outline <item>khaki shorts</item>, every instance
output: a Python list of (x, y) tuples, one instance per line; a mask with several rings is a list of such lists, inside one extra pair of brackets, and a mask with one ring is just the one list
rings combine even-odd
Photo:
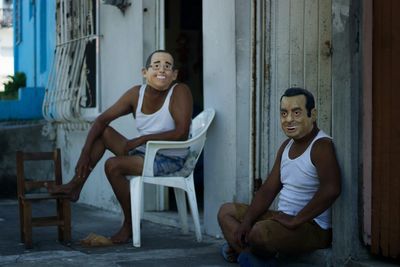
[[(300, 253), (310, 252), (314, 250), (328, 247), (331, 245), (332, 237), (332, 232), (330, 228), (326, 230), (322, 228), (314, 221), (305, 223), (293, 230), (287, 228), (278, 222), (270, 219), (278, 211), (268, 211), (259, 217), (254, 225), (262, 226), (259, 229), (266, 229), (260, 233), (263, 246), (263, 250), (273, 253), (295, 254)], [(235, 203), (236, 211), (236, 219), (241, 222), (248, 207), (246, 204)]]

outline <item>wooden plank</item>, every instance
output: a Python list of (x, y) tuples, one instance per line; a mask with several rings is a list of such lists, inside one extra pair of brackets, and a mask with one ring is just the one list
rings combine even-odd
[(49, 216), (47, 217), (40, 217), (32, 218), (32, 227), (38, 227), (55, 226), (59, 226), (64, 225), (64, 221), (57, 218), (57, 216)]
[(25, 184), (25, 192), (28, 192), (35, 189), (45, 188), (44, 184), (46, 183), (51, 186), (52, 185), (56, 184), (55, 183), (54, 181), (46, 180), (41, 180), (27, 181), (26, 179)]
[(390, 15), (390, 4), (387, 3), (391, 0), (382, 2), (383, 12), (382, 28), (381, 26), (382, 34), (382, 44), (380, 53), (382, 62), (383, 78), (381, 81), (379, 93), (382, 97), (381, 101), (385, 104), (379, 107), (381, 108), (378, 112), (382, 113), (381, 119), (382, 121), (382, 130), (380, 138), (382, 138), (382, 153), (380, 156), (383, 160), (381, 164), (382, 172), (381, 194), (382, 204), (380, 208), (381, 226), (379, 230), (380, 232), (380, 248), (383, 256), (388, 256), (389, 248), (389, 243), (390, 211), (389, 205), (390, 197), (390, 171), (389, 167), (390, 159), (390, 154), (386, 153), (386, 152), (390, 151), (390, 138), (391, 116), (390, 111), (391, 107), (387, 104), (390, 103), (391, 79), (390, 75), (391, 51), (390, 45), (391, 34), (389, 25), (391, 20)]
[(289, 18), (290, 22), (289, 52), (290, 60), (289, 58), (290, 72), (290, 87), (304, 87), (304, 28), (304, 0), (291, 0), (290, 5), (290, 14)]
[(317, 91), (318, 87), (318, 71), (319, 67), (318, 56), (318, 41), (319, 37), (318, 4), (318, 0), (306, 0), (304, 10), (304, 63), (304, 84), (305, 88), (309, 90), (313, 93), (315, 97), (318, 97)]
[(36, 161), (41, 160), (53, 160), (54, 158), (54, 152), (24, 152), (23, 157), (24, 160)]
[(325, 0), (323, 1), (319, 1), (318, 14), (319, 35), (318, 40), (319, 49), (318, 50), (318, 84), (317, 91), (318, 89), (317, 97), (318, 123), (319, 127), (329, 134), (331, 133), (332, 111), (332, 61), (331, 49), (332, 39), (332, 23), (331, 25), (332, 4), (331, 0)]
[(32, 193), (30, 194), (24, 194), (26, 195), (22, 198), (25, 200), (33, 201), (38, 200), (44, 200), (55, 199), (53, 200), (60, 199), (68, 199), (71, 197), (68, 195), (58, 194), (54, 195), (47, 193)]
[(372, 226), (371, 249), (373, 253), (396, 258), (400, 255), (400, 197), (398, 193), (400, 189), (397, 166), (400, 159), (400, 141), (398, 137), (400, 126), (396, 122), (400, 115), (400, 111), (397, 107), (400, 93), (397, 87), (400, 82), (399, 72), (400, 68), (399, 46), (400, 42), (400, 20), (398, 16), (400, 5), (397, 1), (374, 1), (373, 64), (373, 143), (372, 154), (373, 158), (372, 177)]
[(275, 158), (277, 149), (285, 137), (281, 130), (279, 119), (279, 100), (285, 89), (288, 89), (290, 78), (290, 58), (289, 54), (290, 50), (289, 46), (290, 40), (290, 25), (289, 21), (290, 13), (290, 0), (282, 0), (276, 1), (276, 0), (272, 2), (272, 18), (271, 27), (272, 31), (271, 46), (272, 59), (271, 66), (271, 86), (270, 109), (268, 113), (270, 117), (270, 126), (269, 133), (270, 137), (267, 149), (269, 161), (269, 166), (272, 166)]
[(393, 121), (397, 121), (400, 116), (400, 112), (397, 106), (400, 98), (400, 90), (398, 90), (398, 86), (400, 83), (400, 77), (399, 73), (400, 67), (400, 19), (399, 15), (400, 9), (400, 2), (392, 0), (390, 10), (391, 23), (390, 27), (391, 33), (391, 83), (390, 98), (391, 102), (390, 107), (391, 116), (390, 133), (390, 151), (391, 159), (389, 169), (390, 167), (389, 185), (390, 183), (390, 211), (389, 244), (389, 257), (396, 258), (400, 256), (400, 180), (398, 172), (398, 166), (400, 158), (400, 140), (399, 136), (400, 130), (400, 125), (397, 123), (393, 123)]
[(271, 79), (270, 108), (268, 111), (270, 118), (270, 126), (268, 130), (269, 140), (267, 148), (268, 152), (269, 166), (272, 166), (278, 147), (285, 137), (281, 130), (279, 119), (279, 98), (289, 86), (298, 86), (307, 88), (314, 93), (318, 112), (318, 125), (327, 132), (331, 133), (331, 115), (332, 111), (331, 106), (331, 56), (330, 52), (331, 36), (331, 0), (322, 1), (314, 0), (273, 0), (271, 4)]
[(382, 68), (379, 55), (378, 53), (381, 46), (381, 27), (382, 23), (381, 6), (376, 4), (374, 0), (373, 13), (373, 85), (373, 90), (372, 94), (374, 114), (372, 126), (373, 130), (373, 137), (372, 160), (373, 164), (372, 171), (372, 208), (371, 212), (372, 216), (371, 223), (371, 252), (375, 254), (379, 254), (380, 248), (380, 218), (379, 214), (380, 206), (380, 200), (381, 184), (378, 178), (381, 172), (380, 167), (379, 157), (381, 145), (380, 144), (380, 139), (376, 137), (380, 135), (380, 113), (378, 112), (382, 101), (380, 101), (380, 94), (376, 94), (381, 81), (382, 73)]
[[(275, 63), (276, 73), (275, 71), (276, 79), (276, 87), (275, 89), (277, 93), (276, 96), (278, 100), (280, 96), (289, 85), (290, 81), (290, 40), (290, 23), (288, 18), (290, 17), (290, 0), (285, 0), (283, 1), (276, 1), (276, 10), (277, 14), (275, 17), (275, 29), (276, 33), (275, 41), (276, 39), (275, 48), (276, 58)], [(279, 111), (279, 106), (278, 101), (275, 101), (277, 109), (275, 110)], [(276, 120), (276, 117), (272, 118)]]

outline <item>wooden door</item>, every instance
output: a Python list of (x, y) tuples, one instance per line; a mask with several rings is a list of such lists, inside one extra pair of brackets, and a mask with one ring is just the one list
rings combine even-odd
[(318, 126), (327, 133), (331, 134), (331, 122), (332, 106), (331, 97), (332, 93), (331, 76), (331, 59), (332, 49), (331, 45), (332, 11), (332, 0), (273, 0), (271, 4), (269, 37), (271, 41), (270, 46), (266, 48), (270, 64), (270, 78), (266, 81), (268, 90), (264, 95), (262, 113), (267, 117), (262, 120), (269, 123), (263, 125), (262, 134), (262, 162), (269, 162), (269, 166), (262, 166), (261, 177), (265, 177), (273, 163), (278, 149), (282, 141), (286, 138), (281, 129), (279, 118), (279, 98), (288, 87), (303, 87), (311, 91), (314, 95), (318, 112)]
[(372, 95), (373, 110), (372, 129), (372, 224), (371, 249), (373, 253), (395, 258), (400, 256), (400, 172), (398, 166), (400, 162), (400, 111), (399, 107), (400, 99), (400, 0), (389, 0), (383, 1), (373, 0), (373, 82)]

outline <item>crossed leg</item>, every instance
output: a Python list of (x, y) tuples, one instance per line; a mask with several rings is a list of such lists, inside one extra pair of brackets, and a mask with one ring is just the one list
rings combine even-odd
[[(226, 252), (227, 254), (234, 255), (238, 255), (242, 252), (246, 252), (250, 251), (256, 254), (261, 255), (269, 255), (271, 250), (267, 249), (271, 241), (269, 238), (265, 238), (265, 233), (268, 232), (269, 226), (264, 225), (257, 222), (253, 225), (248, 234), (247, 239), (248, 244), (244, 247), (239, 245), (236, 240), (235, 234), (241, 223), (241, 219), (239, 219), (243, 217), (245, 211), (242, 206), (242, 209), (239, 213), (237, 209), (237, 204), (231, 203), (226, 203), (221, 206), (218, 215), (218, 221), (221, 228), (224, 236), (228, 243), (229, 247)], [(262, 219), (268, 219), (266, 218), (271, 217), (273, 212), (270, 211), (262, 215)], [(279, 224), (279, 223), (269, 220), (268, 221), (274, 224)]]
[(230, 252), (229, 250), (229, 252), (238, 254), (242, 251), (242, 247), (237, 244), (235, 236), (236, 231), (240, 225), (240, 221), (239, 221), (235, 218), (236, 210), (235, 205), (232, 203), (226, 203), (221, 206), (221, 207), (218, 213), (218, 221), (224, 236), (229, 245)]
[(95, 140), (90, 153), (90, 168), (82, 178), (75, 174), (73, 178), (66, 184), (61, 185), (47, 186), (49, 193), (54, 194), (62, 194), (70, 196), (71, 201), (76, 202), (79, 198), (82, 188), (91, 172), (98, 162), (103, 156), (106, 149), (110, 150), (110, 151), (116, 155), (124, 155), (124, 149), (127, 139), (111, 127), (107, 126), (104, 130), (102, 134)]

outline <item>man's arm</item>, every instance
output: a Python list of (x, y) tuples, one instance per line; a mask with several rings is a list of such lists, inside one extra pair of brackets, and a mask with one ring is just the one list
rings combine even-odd
[(145, 143), (150, 140), (163, 140), (178, 141), (187, 140), (189, 133), (190, 129), (193, 106), (193, 101), (192, 97), (191, 92), (188, 86), (182, 83), (178, 83), (174, 89), (170, 104), (170, 111), (175, 123), (175, 129), (161, 133), (146, 135), (130, 140), (127, 149), (132, 149), (136, 147)]
[(76, 167), (76, 171), (79, 176), (83, 176), (87, 174), (89, 170), (90, 166), (90, 154), (94, 141), (103, 133), (104, 129), (108, 126), (110, 122), (119, 117), (130, 113), (133, 109), (133, 100), (134, 96), (138, 94), (139, 87), (137, 86), (130, 89), (126, 92), (109, 108), (97, 117), (94, 122), (88, 134), (84, 145), (82, 149), (81, 154)]
[(304, 223), (313, 219), (330, 207), (341, 192), (341, 182), (340, 169), (338, 164), (334, 147), (332, 140), (327, 138), (323, 138), (316, 141), (313, 146), (311, 152), (311, 158), (312, 162), (316, 168), (320, 184), (319, 188), (312, 199), (310, 201), (296, 216), (291, 216), (283, 214), (279, 215), (273, 218), (287, 227), (293, 229)]
[(236, 233), (236, 238), (239, 245), (244, 246), (243, 241), (247, 242), (247, 236), (252, 226), (258, 217), (262, 214), (267, 211), (275, 198), (280, 191), (282, 187), (280, 176), (280, 167), (281, 159), (283, 151), (289, 140), (286, 140), (281, 146), (278, 152), (272, 169), (266, 180), (262, 185), (255, 195), (244, 217), (243, 221), (239, 227)]

